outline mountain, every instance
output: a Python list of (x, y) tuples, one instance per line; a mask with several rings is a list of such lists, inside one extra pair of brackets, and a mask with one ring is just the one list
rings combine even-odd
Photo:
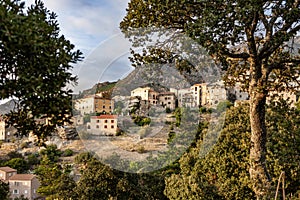
[(1, 115), (6, 114), (13, 110), (14, 110), (16, 104), (16, 100), (13, 99), (3, 104), (0, 104), (0, 113)]

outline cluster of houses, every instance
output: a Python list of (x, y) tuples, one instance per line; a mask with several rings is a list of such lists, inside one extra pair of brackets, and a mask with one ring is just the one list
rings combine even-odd
[(36, 176), (32, 174), (18, 174), (16, 170), (9, 167), (0, 167), (0, 180), (4, 182), (9, 184), (9, 188), (10, 196), (11, 199), (19, 198), (22, 196), (30, 200), (38, 199), (38, 198), (42, 196), (37, 193), (37, 189), (39, 188), (40, 184)]
[[(129, 110), (136, 105), (139, 105), (139, 108), (148, 109), (152, 106), (158, 106), (167, 109), (173, 110), (178, 107), (185, 107), (194, 108), (205, 107), (214, 108), (221, 102), (227, 100), (234, 102), (246, 101), (249, 100), (249, 94), (241, 89), (238, 84), (234, 87), (226, 88), (223, 81), (220, 81), (212, 83), (201, 83), (195, 84), (190, 87), (181, 89), (169, 88), (168, 91), (157, 91), (151, 86), (138, 87), (130, 91), (130, 96), (115, 96), (110, 99), (104, 98), (101, 93), (99, 94), (92, 95), (76, 100), (75, 107), (80, 117), (76, 117), (76, 124), (83, 124), (83, 116), (88, 114), (92, 115), (96, 113), (101, 116), (92, 116), (86, 125), (87, 129), (87, 132), (97, 135), (114, 135), (118, 128), (118, 116), (115, 111), (116, 104), (119, 100), (126, 102), (127, 108), (118, 114), (125, 115), (129, 114), (128, 110)], [(298, 101), (298, 97), (292, 93), (283, 93), (283, 97), (286, 99), (288, 98), (294, 102)]]
[[(87, 96), (83, 98), (75, 100), (75, 109), (78, 115), (75, 120), (77, 125), (81, 125), (84, 124), (83, 116), (88, 115), (92, 115), (88, 123), (86, 124), (87, 132), (97, 135), (114, 135), (118, 129), (118, 117), (114, 111), (115, 105), (116, 102), (121, 99), (126, 102), (127, 108), (127, 114), (129, 114), (128, 109), (130, 110), (134, 105), (138, 105), (143, 108), (148, 109), (152, 106), (158, 106), (165, 109), (173, 110), (178, 107), (186, 107), (195, 108), (203, 106), (208, 107), (214, 107), (222, 101), (224, 101), (230, 98), (234, 100), (245, 100), (249, 99), (248, 93), (242, 91), (238, 86), (230, 89), (226, 89), (223, 82), (220, 81), (215, 83), (203, 83), (195, 84), (188, 88), (178, 89), (170, 88), (169, 91), (157, 91), (152, 87), (148, 86), (135, 88), (130, 92), (130, 96), (119, 97), (112, 97), (111, 99), (103, 98), (102, 93)], [(121, 115), (125, 115), (123, 111)]]

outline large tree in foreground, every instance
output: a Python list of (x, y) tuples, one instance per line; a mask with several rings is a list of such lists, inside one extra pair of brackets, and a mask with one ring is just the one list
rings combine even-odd
[[(267, 134), (265, 122), (265, 109), (266, 99), (272, 89), (279, 91), (293, 88), (297, 82), (300, 59), (294, 41), (300, 29), (300, 2), (297, 0), (275, 1), (251, 0), (217, 0), (213, 1), (201, 0), (174, 0), (170, 1), (148, 0), (131, 0), (125, 17), (120, 25), (124, 34), (128, 31), (143, 27), (161, 27), (167, 29), (175, 29), (187, 35), (204, 47), (215, 60), (221, 63), (223, 68), (226, 72), (227, 83), (241, 82), (250, 95), (250, 119), (251, 129), (250, 166), (249, 171), (253, 189), (258, 199), (266, 197), (270, 191), (270, 178), (266, 166), (266, 144)], [(133, 62), (138, 60), (139, 64), (148, 62), (150, 55), (144, 52), (142, 56), (134, 55)], [(165, 56), (163, 52), (153, 49), (148, 52), (156, 52), (156, 56)], [(172, 56), (169, 51), (165, 53)]]
[[(56, 14), (51, 12), (45, 8), (43, 3), (39, 0), (33, 5), (26, 9), (23, 4), (18, 0), (0, 0), (0, 99), (13, 98), (18, 100), (16, 108), (13, 113), (9, 114), (8, 122), (16, 127), (21, 135), (26, 135), (31, 132), (43, 139), (55, 129), (56, 125), (69, 120), (71, 111), (71, 90), (67, 88), (69, 84), (75, 83), (76, 79), (71, 73), (72, 65), (81, 59), (81, 52), (73, 50), (75, 46), (59, 34), (59, 28)], [(47, 123), (38, 123), (37, 119), (48, 119)]]

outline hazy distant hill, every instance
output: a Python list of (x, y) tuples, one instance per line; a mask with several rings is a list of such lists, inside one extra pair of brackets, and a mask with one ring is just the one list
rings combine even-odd
[(11, 100), (3, 104), (0, 104), (0, 114), (6, 114), (13, 110), (16, 104), (15, 101), (17, 100)]

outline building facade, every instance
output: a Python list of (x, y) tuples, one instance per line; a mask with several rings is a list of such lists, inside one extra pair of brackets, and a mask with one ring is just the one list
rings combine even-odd
[(107, 99), (96, 96), (95, 97), (94, 103), (95, 107), (95, 112), (98, 113), (106, 113), (110, 114), (113, 110), (114, 108), (114, 104), (112, 100), (111, 99)]
[(4, 140), (8, 139), (6, 137), (5, 125), (5, 121), (3, 117), (1, 115), (0, 117), (0, 140), (6, 141)]
[(9, 167), (0, 167), (0, 179), (6, 182), (8, 181), (10, 177), (15, 176), (13, 175), (17, 174), (17, 170), (13, 169)]
[(75, 110), (77, 110), (80, 114), (81, 115), (85, 115), (95, 113), (110, 113), (112, 112), (114, 108), (114, 104), (112, 100), (103, 98), (97, 95), (92, 95), (79, 99), (75, 100), (74, 105)]
[(40, 196), (37, 192), (37, 190), (40, 184), (35, 175), (31, 174), (16, 174), (11, 177), (10, 177), (8, 181), (9, 183), (10, 193), (10, 197), (13, 199), (19, 197), (23, 196), (22, 195), (30, 200), (34, 200), (36, 198)]
[(98, 116), (92, 116), (89, 123), (87, 123), (87, 132), (92, 134), (95, 135), (115, 135), (117, 131), (118, 125), (117, 126), (118, 120), (117, 122), (118, 118), (116, 115), (102, 115)]
[(175, 93), (171, 92), (161, 92), (160, 94), (159, 92), (158, 99), (158, 104), (163, 107), (165, 108), (169, 108), (169, 109), (173, 110), (177, 107), (176, 104), (176, 98)]

